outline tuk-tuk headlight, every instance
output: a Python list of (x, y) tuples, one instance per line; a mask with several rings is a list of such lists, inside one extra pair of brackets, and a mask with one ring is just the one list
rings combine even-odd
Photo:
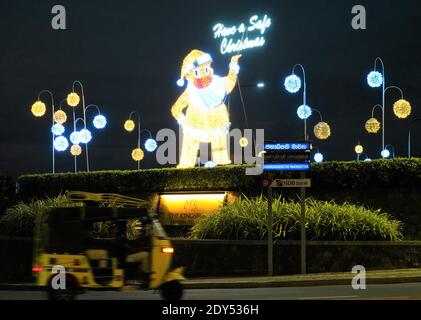
[(161, 250), (162, 253), (167, 254), (173, 254), (174, 252), (174, 248), (172, 247), (163, 247)]

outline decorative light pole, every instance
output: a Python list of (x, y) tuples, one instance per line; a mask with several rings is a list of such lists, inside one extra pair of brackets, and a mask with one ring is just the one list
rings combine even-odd
[[(306, 74), (305, 69), (302, 64), (297, 64), (293, 66), (291, 75), (286, 78), (284, 82), (285, 89), (289, 92), (293, 94), (298, 93), (303, 86), (303, 100), (302, 105), (298, 108), (297, 113), (300, 119), (304, 120), (304, 140), (306, 141), (308, 140), (307, 133), (307, 120), (312, 114), (312, 110), (307, 104), (307, 95), (306, 88), (307, 90), (306, 79)], [(303, 74), (303, 82), (295, 73), (296, 68), (300, 68)]]
[(411, 159), (412, 155), (411, 137), (411, 133), (413, 125), (418, 121), (421, 121), (421, 118), (415, 118), (411, 123), (409, 127), (408, 138), (408, 158)]
[(360, 158), (364, 151), (364, 150), (363, 146), (359, 143), (358, 143), (355, 148), (355, 152), (357, 155), (357, 161), (360, 161)]
[[(382, 105), (376, 105), (373, 109), (373, 117), (367, 121), (366, 128), (369, 133), (375, 133), (379, 131), (377, 129), (378, 125), (378, 121), (374, 117), (374, 110), (376, 107), (380, 107), (382, 111), (382, 123), (380, 124), (382, 129), (382, 152), (385, 151), (385, 102), (386, 92), (391, 89), (395, 89), (399, 91), (401, 95), (401, 99), (396, 102), (393, 107), (395, 115), (400, 119), (404, 119), (410, 116), (412, 107), (408, 101), (404, 99), (404, 95), (402, 89), (396, 86), (392, 86), (386, 87), (385, 65), (383, 61), (380, 57), (376, 57), (374, 64), (374, 70), (369, 73), (367, 77), (367, 81), (369, 86), (373, 88), (382, 88)], [(381, 67), (381, 72), (377, 71), (378, 63)]]
[(41, 101), (41, 97), (44, 93), (49, 95), (51, 99), (52, 117), (52, 123), (51, 127), (52, 133), (52, 173), (55, 174), (55, 145), (54, 147), (55, 135), (53, 129), (55, 123), (54, 119), (55, 109), (54, 97), (53, 93), (49, 90), (43, 90), (39, 92), (37, 100), (32, 106), (31, 109), (32, 114), (36, 117), (42, 117), (45, 115), (46, 111), (47, 108), (45, 103)]
[(124, 129), (130, 133), (134, 131), (136, 127), (135, 123), (132, 119), (136, 114), (137, 118), (137, 129), (138, 135), (137, 144), (137, 148), (132, 150), (132, 159), (137, 162), (137, 170), (140, 170), (140, 161), (142, 161), (144, 157), (144, 152), (141, 148), (141, 134), (146, 131), (149, 135), (149, 136), (144, 145), (145, 149), (149, 152), (154, 152), (157, 148), (157, 144), (153, 137), (151, 131), (147, 129), (141, 129), (140, 122), (140, 114), (136, 111), (132, 111), (129, 115), (128, 121), (127, 119), (124, 124)]
[[(73, 110), (73, 117), (74, 121), (73, 126), (73, 132), (70, 136), (70, 139), (73, 145), (71, 149), (71, 153), (74, 157), (74, 169), (77, 174), (77, 157), (81, 155), (82, 151), (79, 145), (81, 143), (85, 144), (85, 146), (90, 142), (92, 138), (92, 134), (87, 128), (86, 123), (86, 119), (82, 118), (76, 119), (74, 109)], [(91, 108), (96, 108), (97, 114), (93, 120), (93, 124), (96, 129), (102, 129), (106, 127), (107, 123), (107, 119), (101, 114), (100, 109), (97, 105), (91, 104), (85, 107), (85, 114)], [(84, 128), (77, 132), (77, 121), (81, 121), (82, 120), (84, 124)], [(89, 164), (89, 158), (88, 160), (88, 166)]]

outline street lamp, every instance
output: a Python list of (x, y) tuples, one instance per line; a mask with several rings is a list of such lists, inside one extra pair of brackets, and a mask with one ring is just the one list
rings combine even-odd
[(411, 159), (412, 155), (410, 154), (412, 154), (411, 137), (411, 133), (413, 125), (418, 121), (421, 121), (421, 119), (419, 118), (415, 118), (411, 123), (409, 127), (408, 140), (408, 158)]
[(36, 117), (42, 117), (45, 115), (46, 111), (46, 105), (45, 103), (41, 101), (41, 97), (44, 93), (49, 95), (51, 99), (52, 117), (52, 123), (51, 127), (52, 135), (52, 173), (55, 174), (55, 138), (56, 136), (54, 132), (53, 133), (53, 128), (55, 124), (54, 118), (55, 110), (54, 97), (53, 93), (49, 90), (43, 90), (38, 93), (38, 97), (36, 102), (32, 105), (31, 110), (32, 114)]
[[(367, 77), (367, 82), (369, 86), (373, 88), (377, 88), (382, 87), (382, 105), (376, 105), (375, 108), (378, 106), (382, 109), (382, 121), (381, 125), (382, 129), (382, 152), (385, 151), (385, 100), (386, 92), (391, 89), (395, 89), (399, 91), (401, 95), (401, 99), (396, 102), (393, 107), (394, 112), (397, 117), (401, 119), (404, 119), (410, 116), (411, 112), (411, 106), (409, 102), (404, 99), (404, 95), (402, 89), (396, 86), (392, 86), (386, 87), (385, 66), (383, 60), (379, 57), (377, 57), (374, 62), (374, 70), (369, 73)], [(376, 120), (373, 116), (366, 124), (366, 130), (372, 133), (378, 132), (377, 128), (378, 124), (374, 121)], [(381, 72), (377, 71), (378, 64), (382, 65), (381, 66)], [(374, 109), (373, 110), (374, 115)]]

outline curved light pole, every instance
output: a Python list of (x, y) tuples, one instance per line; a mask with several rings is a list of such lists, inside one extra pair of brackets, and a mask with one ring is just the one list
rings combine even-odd
[[(75, 88), (77, 84), (78, 85), (81, 92), (82, 102), (84, 128), (86, 131), (86, 109), (85, 102), (84, 87), (81, 81), (77, 80), (73, 82), (72, 87), (72, 91), (75, 92)], [(85, 144), (86, 162), (87, 173), (88, 172), (90, 172), (89, 161), (88, 144)]]
[[(367, 78), (369, 86), (375, 88), (382, 87), (382, 105), (376, 105), (373, 109), (372, 113), (374, 116), (374, 109), (378, 106), (380, 106), (382, 113), (382, 121), (381, 125), (382, 131), (382, 150), (385, 151), (385, 103), (386, 93), (388, 90), (395, 89), (399, 91), (401, 95), (401, 99), (403, 100), (404, 96), (402, 89), (396, 86), (390, 86), (386, 87), (386, 83), (385, 66), (383, 61), (380, 57), (376, 57), (374, 64), (374, 71), (370, 72)], [(381, 67), (381, 73), (377, 72), (377, 68), (379, 64)]]
[(421, 118), (416, 118), (410, 123), (408, 135), (408, 158), (411, 159), (412, 155), (411, 136), (413, 126), (416, 122), (421, 121)]
[[(301, 64), (297, 64), (293, 66), (291, 75), (286, 79), (285, 84), (285, 88), (291, 93), (296, 93), (300, 91), (301, 89), (301, 79), (299, 78), (295, 75), (296, 69), (298, 68), (302, 71), (303, 77), (303, 102), (302, 106), (307, 106), (307, 93), (306, 74), (305, 69), (303, 65)], [(304, 117), (304, 140), (306, 141), (308, 140), (307, 133), (307, 118), (312, 115), (308, 115), (310, 116)], [(293, 78), (293, 77), (297, 77), (297, 78), (293, 79), (296, 81), (292, 87), (287, 85), (287, 80)]]
[[(49, 90), (43, 90), (38, 93), (38, 101), (41, 101), (41, 97), (43, 94), (47, 94), (49, 95), (51, 99), (52, 115), (52, 123), (51, 128), (54, 124), (54, 118), (55, 108), (54, 97), (53, 93)], [(54, 142), (55, 136), (53, 132), (52, 135), (52, 173), (55, 174), (55, 151)]]
[[(141, 134), (140, 121), (141, 123), (140, 115), (137, 111), (133, 111), (129, 114), (129, 118), (128, 121), (133, 121), (132, 118), (135, 114), (137, 117), (137, 129), (138, 135), (137, 144), (137, 148), (140, 149), (140, 140)], [(142, 160), (135, 160), (137, 163), (137, 170), (140, 170), (140, 161)], [(132, 130), (130, 130), (125, 126), (126, 131), (130, 132), (133, 131), (134, 127)], [(127, 124), (127, 121), (126, 122)]]

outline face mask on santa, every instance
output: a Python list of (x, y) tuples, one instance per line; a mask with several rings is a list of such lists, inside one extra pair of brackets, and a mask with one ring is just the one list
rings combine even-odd
[(206, 64), (206, 65), (201, 66), (193, 70), (193, 81), (196, 88), (201, 89), (207, 88), (212, 82), (214, 73), (212, 67), (211, 69), (210, 64)]

